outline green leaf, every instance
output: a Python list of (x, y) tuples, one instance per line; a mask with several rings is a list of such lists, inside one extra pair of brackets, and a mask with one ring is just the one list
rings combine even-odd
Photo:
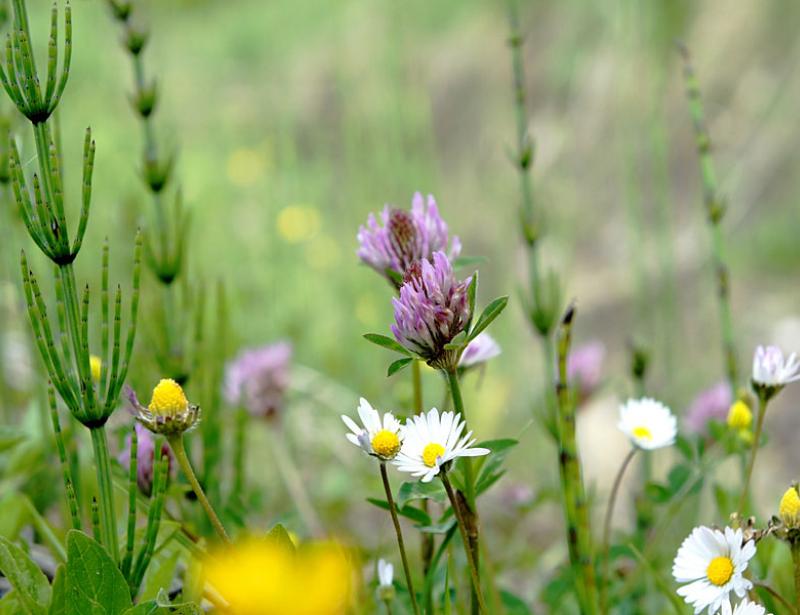
[(295, 546), (288, 532), (282, 524), (277, 524), (266, 534), (266, 540), (280, 546), (286, 547), (293, 551), (295, 550)]
[(452, 516), (438, 523), (424, 526), (418, 526), (419, 531), (431, 534), (446, 534), (456, 526), (456, 518)]
[(159, 594), (156, 600), (157, 604), (162, 607), (168, 607), (168, 612), (174, 615), (202, 615), (203, 612), (196, 604), (188, 602), (182, 603), (173, 603), (169, 598), (167, 592), (162, 590)]
[(649, 499), (656, 503), (664, 503), (668, 501), (672, 495), (669, 488), (661, 484), (654, 482), (648, 482), (645, 486), (644, 492)]
[(407, 356), (411, 356), (410, 352), (395, 340), (387, 336), (374, 333), (368, 333), (363, 335), (365, 339), (379, 346)]
[(468, 301), (470, 318), (465, 328), (468, 332), (475, 315), (477, 291), (479, 281), (478, 270), (473, 274), (468, 291)]
[(444, 347), (445, 349), (450, 350), (457, 350), (467, 345), (467, 335), (466, 331), (462, 331), (456, 336), (448, 343)]
[(479, 494), (484, 492), (497, 482), (505, 473), (502, 467), (508, 454), (519, 442), (514, 439), (507, 438), (486, 441), (476, 444), (477, 447), (487, 448), (493, 452), (488, 456), (479, 458), (476, 470), (478, 473), (478, 478), (476, 484), (476, 492)]
[(499, 316), (505, 308), (508, 302), (508, 296), (503, 296), (494, 300), (487, 306), (470, 332), (469, 336), (469, 340), (473, 339), (484, 330), (488, 327), (491, 322)]
[(22, 549), (4, 537), (0, 537), (0, 569), (11, 585), (16, 590), (17, 598), (25, 613), (32, 615), (44, 615), (47, 611), (47, 606), (50, 602), (51, 592), (49, 583), (45, 575)]
[(66, 612), (66, 568), (63, 564), (58, 566), (52, 585), (52, 596), (49, 608), (48, 615), (64, 615)]
[(523, 600), (510, 592), (505, 590), (501, 590), (500, 595), (501, 601), (505, 609), (506, 615), (532, 615), (530, 610)]
[[(396, 510), (398, 515), (408, 518), (421, 526), (428, 526), (432, 525), (430, 516), (420, 509), (407, 505), (399, 508), (395, 505)], [(388, 511), (391, 510), (387, 501), (375, 498), (367, 498), (368, 502), (378, 507)]]
[(397, 499), (397, 505), (402, 507), (414, 500), (426, 499), (430, 499), (438, 503), (444, 503), (447, 499), (446, 491), (440, 481), (432, 481), (428, 483), (423, 483), (419, 481), (405, 482), (399, 488)]
[(65, 615), (119, 615), (132, 606), (129, 587), (123, 575), (103, 547), (87, 535), (77, 530), (70, 530), (67, 535), (66, 608)]
[(177, 549), (174, 552), (165, 557), (163, 553), (155, 555), (148, 566), (142, 585), (142, 590), (140, 591), (138, 599), (142, 601), (146, 601), (155, 598), (162, 589), (166, 587), (168, 588), (173, 580), (181, 553)]
[(131, 608), (124, 611), (123, 615), (167, 615), (170, 613), (169, 609), (160, 607), (156, 601), (148, 601), (147, 602), (141, 603)]
[(22, 609), (17, 598), (17, 594), (13, 589), (5, 594), (0, 601), (0, 615), (19, 615)]
[(387, 377), (391, 377), (391, 376), (407, 367), (415, 359), (410, 357), (405, 357), (397, 360), (390, 364), (387, 373)]

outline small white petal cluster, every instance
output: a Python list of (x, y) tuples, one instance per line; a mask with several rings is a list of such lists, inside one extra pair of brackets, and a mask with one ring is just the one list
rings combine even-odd
[(650, 398), (642, 398), (640, 399), (630, 399), (620, 407), (620, 418), (618, 427), (631, 441), (634, 446), (647, 450), (653, 450), (674, 444), (677, 433), (677, 419), (666, 406), (660, 402)]
[[(739, 598), (744, 598), (752, 586), (752, 582), (743, 576), (749, 561), (756, 553), (755, 543), (751, 540), (743, 544), (743, 534), (741, 529), (725, 528), (724, 532), (703, 526), (694, 529), (681, 545), (674, 560), (672, 573), (678, 583), (686, 583), (676, 591), (689, 604), (693, 606), (695, 615), (707, 609), (707, 615), (715, 615), (721, 610), (726, 615), (731, 613), (731, 592)], [(735, 613), (757, 614), (758, 610), (742, 610)]]
[[(436, 408), (411, 418), (403, 425), (390, 413), (384, 414), (382, 421), (379, 413), (362, 397), (358, 410), (362, 426), (343, 414), (342, 419), (352, 432), (346, 434), (347, 439), (368, 454), (386, 461), (391, 459), (399, 470), (409, 473), (425, 482), (430, 482), (440, 471), (442, 466), (460, 457), (482, 456), (490, 453), (489, 449), (471, 446), (475, 443), (471, 430), (464, 434), (466, 423), (460, 416), (451, 411), (440, 414)], [(388, 445), (393, 441), (397, 446), (396, 450)]]
[(765, 615), (766, 608), (745, 598), (742, 602), (740, 602), (732, 611), (729, 604), (723, 604), (722, 613), (724, 615)]
[(377, 565), (379, 587), (384, 588), (393, 586), (393, 565), (385, 560), (380, 558)]
[(781, 387), (800, 378), (800, 362), (795, 352), (785, 358), (780, 348), (773, 346), (758, 346), (755, 352), (753, 360), (752, 379), (755, 385), (771, 387)]
[(398, 469), (421, 479), (422, 482), (429, 482), (438, 474), (443, 465), (460, 457), (469, 457), (486, 455), (490, 453), (489, 449), (477, 447), (471, 448), (475, 441), (471, 431), (462, 436), (466, 424), (462, 417), (449, 410), (439, 415), (437, 408), (432, 408), (429, 412), (415, 416), (405, 422), (403, 447), (394, 462)]
[[(387, 460), (393, 459), (399, 450), (403, 439), (403, 428), (399, 420), (390, 412), (385, 413), (382, 418), (366, 399), (360, 397), (358, 412), (362, 425), (360, 426), (348, 416), (342, 415), (342, 419), (351, 432), (346, 434), (346, 438), (352, 443), (361, 448), (366, 453)], [(387, 436), (381, 439), (380, 435)]]

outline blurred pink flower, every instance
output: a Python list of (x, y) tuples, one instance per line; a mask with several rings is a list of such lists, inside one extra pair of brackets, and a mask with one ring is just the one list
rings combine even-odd
[(491, 335), (484, 331), (477, 336), (467, 345), (462, 354), (459, 363), (459, 367), (463, 368), (467, 368), (480, 365), (501, 354), (501, 349), (499, 345)]
[(605, 347), (602, 342), (595, 340), (577, 347), (568, 355), (567, 370), (568, 380), (578, 388), (579, 401), (584, 401), (594, 393), (601, 383), (603, 368), (606, 352)]
[[(138, 422), (134, 426), (137, 436), (137, 485), (142, 493), (149, 496), (152, 490), (154, 475), (155, 441), (153, 433)], [(130, 467), (130, 461), (132, 436), (128, 434), (125, 441), (125, 447), (118, 457), (118, 461), (127, 471)], [(169, 445), (165, 441), (160, 452), (162, 456), (166, 455), (169, 461), (168, 471), (171, 475), (174, 465), (174, 457)]]
[(226, 366), (224, 393), (227, 403), (232, 406), (242, 405), (253, 417), (272, 418), (280, 414), (283, 409), (287, 390), (289, 386), (292, 345), (285, 341), (243, 351)]
[(685, 414), (684, 421), (687, 428), (694, 433), (706, 434), (709, 420), (725, 421), (730, 407), (733, 402), (730, 386), (725, 382), (719, 382), (698, 394), (690, 404)]

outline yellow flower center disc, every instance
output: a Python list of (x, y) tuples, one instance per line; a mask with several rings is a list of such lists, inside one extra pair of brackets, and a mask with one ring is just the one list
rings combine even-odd
[(436, 465), (437, 458), (438, 458), (444, 454), (445, 450), (443, 446), (437, 443), (430, 443), (423, 449), (422, 458), (425, 465), (432, 468)]
[(372, 439), (371, 444), (373, 451), (378, 455), (385, 458), (391, 458), (395, 456), (400, 449), (400, 440), (396, 433), (385, 429), (378, 432)]
[(632, 432), (635, 438), (640, 439), (647, 440), (649, 441), (653, 439), (652, 433), (649, 428), (643, 426), (639, 426), (634, 428)]
[(708, 566), (706, 574), (710, 582), (717, 586), (722, 586), (726, 584), (733, 575), (734, 567), (732, 560), (729, 557), (721, 556), (713, 559)]

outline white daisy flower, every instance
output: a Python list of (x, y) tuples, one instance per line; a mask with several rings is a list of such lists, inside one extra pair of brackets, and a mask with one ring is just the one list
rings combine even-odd
[(729, 605), (723, 603), (722, 611), (723, 615), (765, 615), (766, 608), (756, 603), (752, 602), (746, 598), (736, 606), (732, 612)]
[(469, 343), (464, 350), (460, 358), (459, 363), (459, 368), (466, 368), (480, 365), (501, 354), (501, 348), (494, 338), (486, 332), (482, 332), (471, 341)]
[(743, 577), (749, 561), (756, 553), (755, 543), (751, 540), (742, 545), (742, 529), (733, 530), (726, 527), (724, 532), (701, 526), (694, 529), (690, 535), (684, 540), (674, 560), (672, 573), (678, 583), (688, 583), (677, 589), (677, 593), (689, 604), (693, 605), (695, 615), (708, 608), (708, 615), (714, 615), (722, 609), (726, 614), (731, 612), (730, 593), (734, 592), (739, 598), (743, 598), (752, 587), (752, 582)]
[(377, 566), (379, 586), (382, 588), (388, 587), (392, 587), (393, 583), (393, 565), (385, 560), (383, 559), (379, 559)]
[(642, 398), (640, 399), (630, 399), (620, 407), (620, 418), (618, 427), (631, 441), (637, 447), (647, 450), (652, 450), (672, 445), (677, 435), (677, 419), (665, 405), (651, 398)]
[(390, 412), (385, 413), (382, 420), (379, 414), (366, 399), (360, 398), (358, 412), (362, 425), (360, 426), (348, 416), (342, 415), (342, 419), (352, 433), (346, 433), (347, 439), (368, 454), (383, 460), (391, 460), (397, 455), (401, 448), (403, 437), (403, 429), (398, 419)]
[(785, 359), (780, 347), (772, 346), (757, 346), (753, 360), (752, 380), (756, 386), (769, 387), (781, 387), (800, 378), (798, 372), (800, 365), (796, 353), (792, 353)]
[(421, 478), (421, 482), (430, 482), (439, 472), (443, 465), (459, 457), (471, 457), (489, 454), (491, 450), (484, 448), (470, 448), (475, 441), (471, 431), (461, 437), (466, 424), (460, 416), (450, 411), (442, 413), (441, 418), (437, 409), (433, 407), (428, 413), (415, 416), (406, 421), (404, 428), (404, 441), (400, 452), (394, 462), (400, 471), (409, 472), (413, 476)]

